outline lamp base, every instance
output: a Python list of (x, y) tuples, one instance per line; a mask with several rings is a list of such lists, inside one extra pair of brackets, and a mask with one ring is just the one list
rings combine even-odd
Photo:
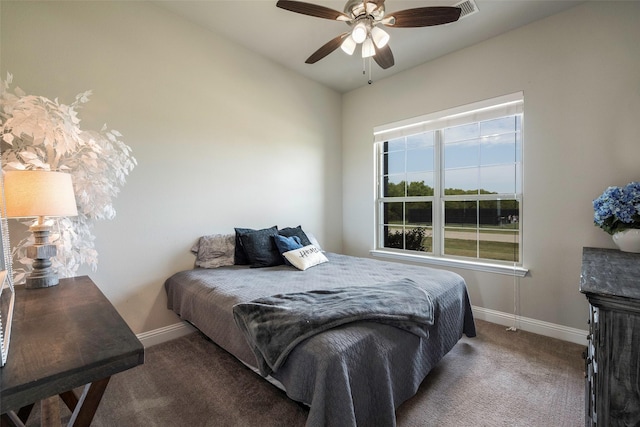
[(25, 287), (27, 289), (31, 289), (44, 288), (54, 286), (59, 284), (59, 280), (58, 276), (54, 273), (50, 271), (49, 272), (43, 271), (37, 271), (34, 269), (30, 275), (26, 278)]
[(27, 247), (27, 257), (34, 259), (32, 266), (32, 271), (26, 279), (25, 288), (30, 289), (44, 288), (54, 286), (59, 283), (59, 279), (51, 267), (52, 263), (50, 258), (55, 257), (57, 253), (57, 249), (55, 245), (49, 243), (49, 237), (50, 227), (45, 225), (36, 225), (29, 227), (34, 234), (35, 240), (35, 244)]

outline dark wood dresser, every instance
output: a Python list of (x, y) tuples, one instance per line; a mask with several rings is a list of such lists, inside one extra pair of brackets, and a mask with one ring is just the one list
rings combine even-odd
[(589, 325), (588, 346), (585, 352), (586, 386), (586, 426), (640, 426), (640, 254), (627, 253), (611, 249), (583, 248), (583, 253), (580, 291), (586, 295), (589, 303)]

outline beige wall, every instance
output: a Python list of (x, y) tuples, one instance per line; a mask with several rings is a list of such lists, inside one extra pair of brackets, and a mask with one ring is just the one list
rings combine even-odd
[(86, 129), (100, 128), (104, 122), (121, 132), (139, 162), (115, 203), (117, 215), (114, 221), (99, 222), (95, 229), (99, 261), (98, 272), (82, 270), (78, 273), (89, 274), (113, 303), (136, 333), (153, 330), (178, 321), (167, 309), (163, 283), (171, 273), (192, 267), (194, 259), (188, 250), (201, 234), (233, 232), (233, 227), (294, 226), (299, 224), (315, 233), (326, 249), (341, 251), (341, 95), (251, 53), (153, 5), (142, 2), (9, 2), (2, 0), (0, 67), (3, 78), (9, 70), (14, 76), (14, 83), (30, 94), (43, 95), (69, 104), (79, 92), (93, 88), (93, 97), (80, 114)]
[[(345, 95), (343, 102), (343, 206), (344, 252), (365, 257), (373, 246), (373, 191), (372, 128), (376, 126), (522, 90), (525, 98), (524, 143), (524, 265), (530, 269), (530, 275), (520, 280), (518, 304), (521, 316), (574, 328), (586, 329), (587, 309), (585, 299), (578, 291), (582, 246), (613, 247), (610, 237), (592, 224), (592, 202), (608, 185), (623, 185), (640, 177), (640, 2), (590, 2), (373, 84)], [(473, 305), (508, 313), (514, 308), (514, 279), (508, 276), (458, 269), (469, 285)]]

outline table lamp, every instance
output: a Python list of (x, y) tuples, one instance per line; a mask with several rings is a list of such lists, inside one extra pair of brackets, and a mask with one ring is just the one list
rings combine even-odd
[(52, 227), (44, 222), (46, 217), (77, 216), (77, 210), (71, 175), (66, 173), (41, 170), (27, 170), (23, 171), (4, 171), (4, 192), (7, 217), (14, 218), (37, 217), (37, 222), (30, 227), (30, 231), (34, 234), (35, 244), (27, 247), (27, 256), (33, 259), (33, 270), (26, 279), (25, 288), (30, 289), (54, 286), (59, 283), (59, 279), (51, 267), (52, 263), (50, 258), (56, 256), (56, 246), (49, 243), (49, 235)]

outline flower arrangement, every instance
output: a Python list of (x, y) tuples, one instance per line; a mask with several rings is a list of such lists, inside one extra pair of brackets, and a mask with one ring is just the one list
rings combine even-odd
[[(97, 252), (94, 244), (93, 221), (100, 219), (111, 219), (116, 216), (113, 201), (125, 183), (125, 178), (137, 163), (131, 153), (131, 149), (121, 141), (122, 134), (115, 130), (108, 130), (105, 126), (99, 131), (81, 129), (77, 111), (83, 104), (88, 102), (91, 91), (79, 94), (70, 106), (41, 96), (27, 95), (18, 86), (11, 92), (12, 75), (8, 73), (6, 81), (0, 81), (0, 137), (3, 170), (22, 170), (39, 169), (68, 172), (72, 175), (78, 212), (78, 217), (60, 218), (51, 236), (51, 240), (57, 247), (57, 256), (52, 259), (52, 267), (60, 277), (72, 277), (82, 264), (88, 265), (95, 271), (97, 267)], [(26, 248), (34, 242), (32, 233), (13, 247), (14, 260), (23, 267), (14, 269), (16, 283), (20, 283), (31, 268), (32, 259), (27, 257)]]
[(640, 229), (640, 182), (632, 182), (623, 187), (612, 186), (607, 188), (602, 195), (593, 201), (594, 213), (594, 224), (598, 226), (611, 235), (627, 229)]

